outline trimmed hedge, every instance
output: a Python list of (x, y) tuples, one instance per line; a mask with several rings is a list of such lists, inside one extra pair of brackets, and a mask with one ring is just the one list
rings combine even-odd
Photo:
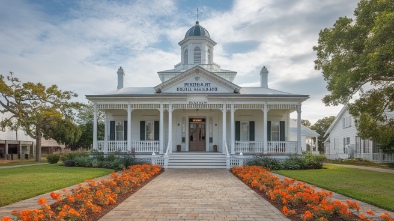
[(56, 154), (50, 154), (46, 157), (49, 164), (54, 164), (58, 163), (58, 162), (60, 159), (60, 155)]
[(318, 156), (310, 154), (304, 154), (306, 155), (292, 156), (283, 160), (275, 159), (277, 158), (272, 158), (265, 156), (255, 156), (245, 164), (251, 166), (261, 166), (265, 168), (268, 168), (272, 170), (291, 170), (314, 169), (321, 169), (323, 165), (323, 162), (327, 159), (323, 156)]

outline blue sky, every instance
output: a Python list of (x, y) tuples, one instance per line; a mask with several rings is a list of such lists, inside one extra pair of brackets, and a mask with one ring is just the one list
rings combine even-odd
[(0, 74), (6, 75), (11, 71), (23, 81), (41, 82), (47, 85), (57, 84), (61, 89), (76, 91), (79, 95), (78, 101), (87, 102), (84, 95), (102, 93), (116, 89), (117, 81), (116, 71), (121, 65), (125, 71), (125, 87), (154, 86), (160, 83), (157, 72), (170, 69), (181, 60), (178, 42), (182, 40), (187, 30), (194, 25), (196, 18), (196, 8), (200, 9), (199, 18), (200, 24), (209, 31), (212, 39), (217, 42), (214, 52), (214, 62), (219, 64), (222, 68), (239, 72), (234, 82), (241, 86), (259, 86), (259, 71), (265, 65), (269, 71), (269, 87), (275, 89), (293, 93), (310, 95), (310, 99), (303, 103), (302, 118), (313, 122), (327, 116), (336, 115), (342, 107), (325, 107), (321, 100), (327, 92), (322, 74), (314, 69), (315, 54), (311, 48), (317, 44), (319, 31), (332, 26), (340, 16), (352, 17), (358, 0), (327, 0), (323, 1), (309, 0), (240, 0), (236, 1), (224, 0), (154, 0), (150, 1), (82, 0), (77, 1), (53, 0), (0, 0)]

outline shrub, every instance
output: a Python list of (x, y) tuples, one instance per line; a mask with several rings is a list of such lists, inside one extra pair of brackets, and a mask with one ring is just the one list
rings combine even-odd
[(74, 160), (68, 160), (64, 161), (64, 166), (69, 167), (75, 167), (75, 165), (76, 165)]
[(252, 159), (246, 162), (246, 165), (253, 166), (261, 166), (266, 168), (270, 168), (272, 170), (278, 170), (282, 169), (282, 167), (281, 163), (278, 159), (267, 157), (258, 156), (254, 156)]
[(54, 164), (58, 163), (58, 162), (60, 159), (60, 155), (56, 154), (50, 154), (46, 157), (49, 164)]
[(325, 157), (319, 156), (315, 156), (309, 153), (310, 154), (306, 154), (304, 158), (302, 158), (303, 166), (305, 169), (321, 169), (323, 165), (323, 163), (325, 159)]
[(80, 167), (92, 167), (92, 162), (90, 158), (85, 156), (80, 156), (76, 157), (72, 160), (75, 162), (75, 166)]
[(61, 160), (64, 162), (68, 160), (72, 160), (76, 158), (77, 157), (83, 157), (81, 156), (88, 157), (89, 155), (89, 153), (87, 152), (70, 152), (65, 154), (64, 153), (61, 157)]
[(299, 157), (294, 157), (292, 156), (284, 160), (283, 165), (283, 169), (293, 170), (297, 170), (304, 169), (304, 165), (302, 159)]

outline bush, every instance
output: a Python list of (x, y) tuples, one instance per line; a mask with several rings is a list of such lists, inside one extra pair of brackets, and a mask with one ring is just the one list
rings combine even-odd
[(75, 162), (75, 166), (80, 167), (92, 167), (92, 164), (93, 166), (91, 159), (89, 157), (81, 156), (77, 156), (79, 157), (75, 157), (73, 161)]
[(74, 160), (68, 160), (64, 161), (64, 166), (69, 167), (75, 167), (75, 165), (76, 165)]
[(292, 156), (284, 160), (283, 165), (283, 169), (292, 170), (297, 170), (304, 169), (304, 164), (302, 158), (298, 157), (297, 157)]
[(306, 154), (304, 158), (302, 158), (303, 165), (304, 169), (321, 169), (323, 166), (323, 162), (325, 161), (325, 157), (321, 156), (315, 156), (311, 154)]
[(281, 163), (278, 159), (267, 157), (258, 156), (254, 156), (252, 159), (246, 162), (246, 165), (251, 166), (260, 166), (271, 169), (272, 170), (278, 170), (282, 169), (282, 167)]
[(58, 163), (58, 162), (60, 159), (60, 155), (56, 154), (50, 154), (46, 157), (49, 164), (54, 164)]
[(89, 155), (89, 153), (87, 152), (71, 152), (64, 154), (61, 156), (61, 160), (64, 162), (68, 160), (73, 160), (77, 157), (88, 157)]

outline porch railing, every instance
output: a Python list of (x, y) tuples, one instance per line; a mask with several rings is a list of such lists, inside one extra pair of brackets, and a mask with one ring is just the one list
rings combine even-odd
[[(268, 141), (267, 153), (297, 153), (297, 142), (295, 141)], [(264, 153), (264, 142), (262, 141), (236, 141), (235, 144), (235, 152), (238, 153)]]
[(107, 152), (133, 152), (131, 151), (140, 152), (151, 152), (149, 153), (155, 152), (159, 152), (159, 141), (131, 141), (130, 145), (127, 145), (127, 141), (98, 141), (98, 151)]

